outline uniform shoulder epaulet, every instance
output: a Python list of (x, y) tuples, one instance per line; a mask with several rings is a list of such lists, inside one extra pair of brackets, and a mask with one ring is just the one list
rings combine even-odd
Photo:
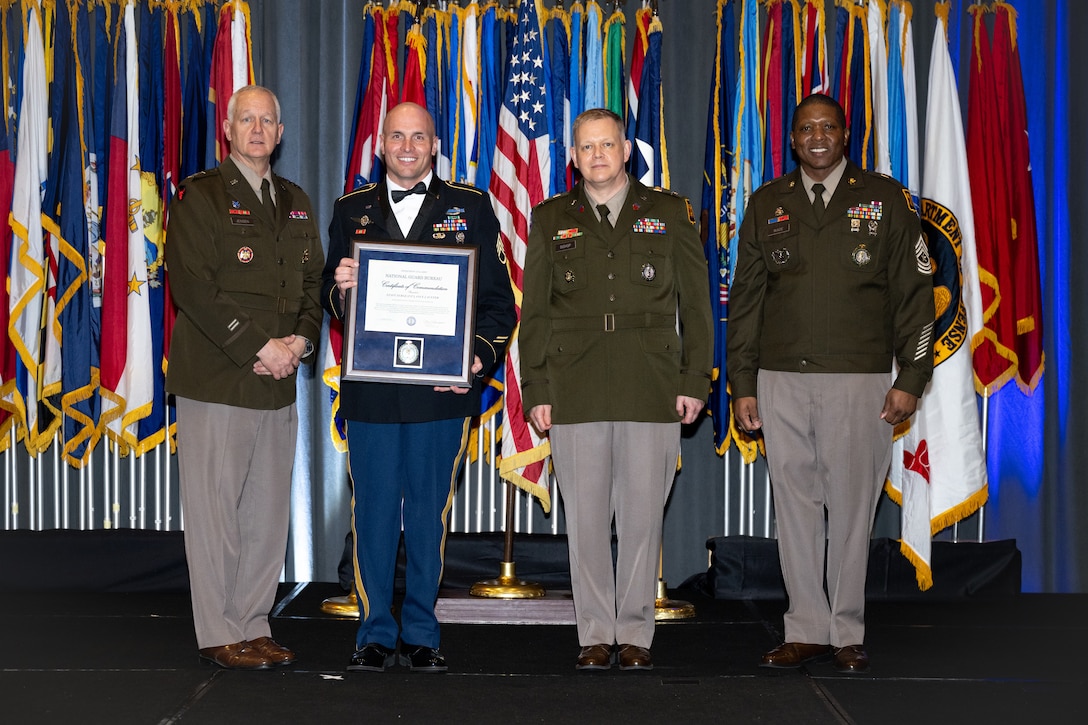
[(570, 195), (570, 190), (567, 191), (559, 192), (546, 199), (543, 200), (537, 204), (534, 208), (539, 208), (550, 204)]
[(346, 193), (340, 197), (339, 197), (337, 201), (350, 197), (357, 194), (370, 191), (377, 186), (377, 182), (371, 182)]
[(656, 192), (664, 193), (675, 197), (679, 197), (682, 195), (677, 192), (669, 188), (658, 186), (654, 186), (650, 188)]
[(199, 181), (206, 178), (211, 178), (221, 174), (219, 167), (212, 167), (214, 168), (207, 169), (197, 172), (182, 180), (181, 185)]
[(895, 185), (896, 186), (905, 188), (900, 180), (892, 176), (885, 173), (872, 170), (865, 170), (864, 172), (870, 176), (885, 180)]
[(445, 181), (446, 184), (453, 188), (476, 193), (481, 195), (485, 193), (484, 190), (472, 185), (451, 181)]
[(296, 183), (291, 180), (284, 177), (277, 177), (279, 178), (288, 185), (297, 189), (301, 190), (301, 187)]

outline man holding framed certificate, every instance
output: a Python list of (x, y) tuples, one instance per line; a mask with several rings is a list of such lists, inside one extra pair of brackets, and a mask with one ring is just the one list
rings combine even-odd
[[(348, 193), (335, 202), (322, 290), (323, 306), (345, 325), (345, 350), (340, 393), (340, 414), (346, 421), (354, 509), (355, 585), (361, 619), (348, 671), (383, 671), (398, 660), (415, 672), (442, 672), (447, 669), (434, 610), (441, 577), (449, 508), (468, 438), (469, 419), (478, 413), (482, 377), (502, 360), (516, 317), (511, 286), (499, 246), (499, 226), (486, 192), (440, 180), (431, 169), (438, 146), (433, 119), (424, 108), (405, 102), (388, 111), (378, 143), (386, 168), (385, 179)], [(398, 622), (392, 611), (394, 575), (402, 522), (407, 561), (405, 597)]]

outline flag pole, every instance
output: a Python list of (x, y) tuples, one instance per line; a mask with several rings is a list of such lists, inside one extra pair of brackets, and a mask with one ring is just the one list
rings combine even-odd
[(503, 560), (500, 564), (500, 573), (498, 578), (476, 582), (470, 589), (470, 594), (475, 597), (509, 599), (525, 599), (542, 598), (545, 593), (544, 587), (538, 583), (521, 580), (516, 576), (513, 555), (514, 518), (516, 502), (516, 487), (510, 481), (506, 481), (507, 492), (505, 516)]
[(683, 600), (676, 600), (668, 598), (667, 586), (663, 576), (663, 543), (659, 553), (659, 577), (657, 583), (657, 588), (655, 604), (655, 621), (686, 619), (695, 617), (695, 608), (693, 604)]

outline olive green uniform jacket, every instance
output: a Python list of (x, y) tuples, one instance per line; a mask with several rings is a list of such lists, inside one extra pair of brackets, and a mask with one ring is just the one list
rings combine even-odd
[(797, 170), (765, 184), (750, 197), (740, 233), (737, 265), (731, 285), (727, 329), (727, 370), (733, 398), (756, 396), (757, 369), (804, 373), (890, 373), (894, 358), (900, 367), (893, 387), (920, 397), (932, 375), (934, 308), (932, 266), (915, 208), (907, 191), (892, 178), (865, 171), (848, 161), (841, 179), (819, 222)]
[(201, 172), (183, 181), (171, 205), (165, 253), (170, 288), (178, 313), (172, 337), (166, 385), (168, 392), (187, 398), (254, 409), (275, 410), (295, 402), (296, 376), (279, 380), (252, 372), (257, 352), (271, 339), (296, 334), (318, 345), (322, 312), (319, 300), (324, 254), (309, 198), (300, 187), (276, 175), (276, 220), (272, 220), (232, 159), (228, 159), (217, 168)]
[(689, 202), (672, 192), (650, 189), (633, 179), (614, 229), (598, 221), (580, 183), (571, 191), (543, 202), (533, 210), (525, 263), (520, 337), (523, 410), (542, 404), (552, 405), (552, 423), (563, 424), (602, 421), (677, 422), (676, 397), (680, 395), (706, 400), (711, 382), (713, 334), (706, 263)]

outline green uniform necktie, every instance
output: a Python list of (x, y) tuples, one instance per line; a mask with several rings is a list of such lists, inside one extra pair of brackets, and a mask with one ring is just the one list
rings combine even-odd
[(272, 200), (270, 189), (270, 184), (268, 179), (263, 179), (261, 187), (262, 204), (272, 219), (276, 219), (276, 213), (275, 206)]
[(606, 225), (609, 229), (614, 228), (609, 218), (609, 207), (605, 204), (600, 204), (596, 207), (599, 213), (602, 223)]
[(825, 210), (825, 205), (823, 195), (825, 188), (820, 182), (812, 185), (812, 190), (814, 195), (813, 206), (816, 213), (817, 219), (821, 219)]

